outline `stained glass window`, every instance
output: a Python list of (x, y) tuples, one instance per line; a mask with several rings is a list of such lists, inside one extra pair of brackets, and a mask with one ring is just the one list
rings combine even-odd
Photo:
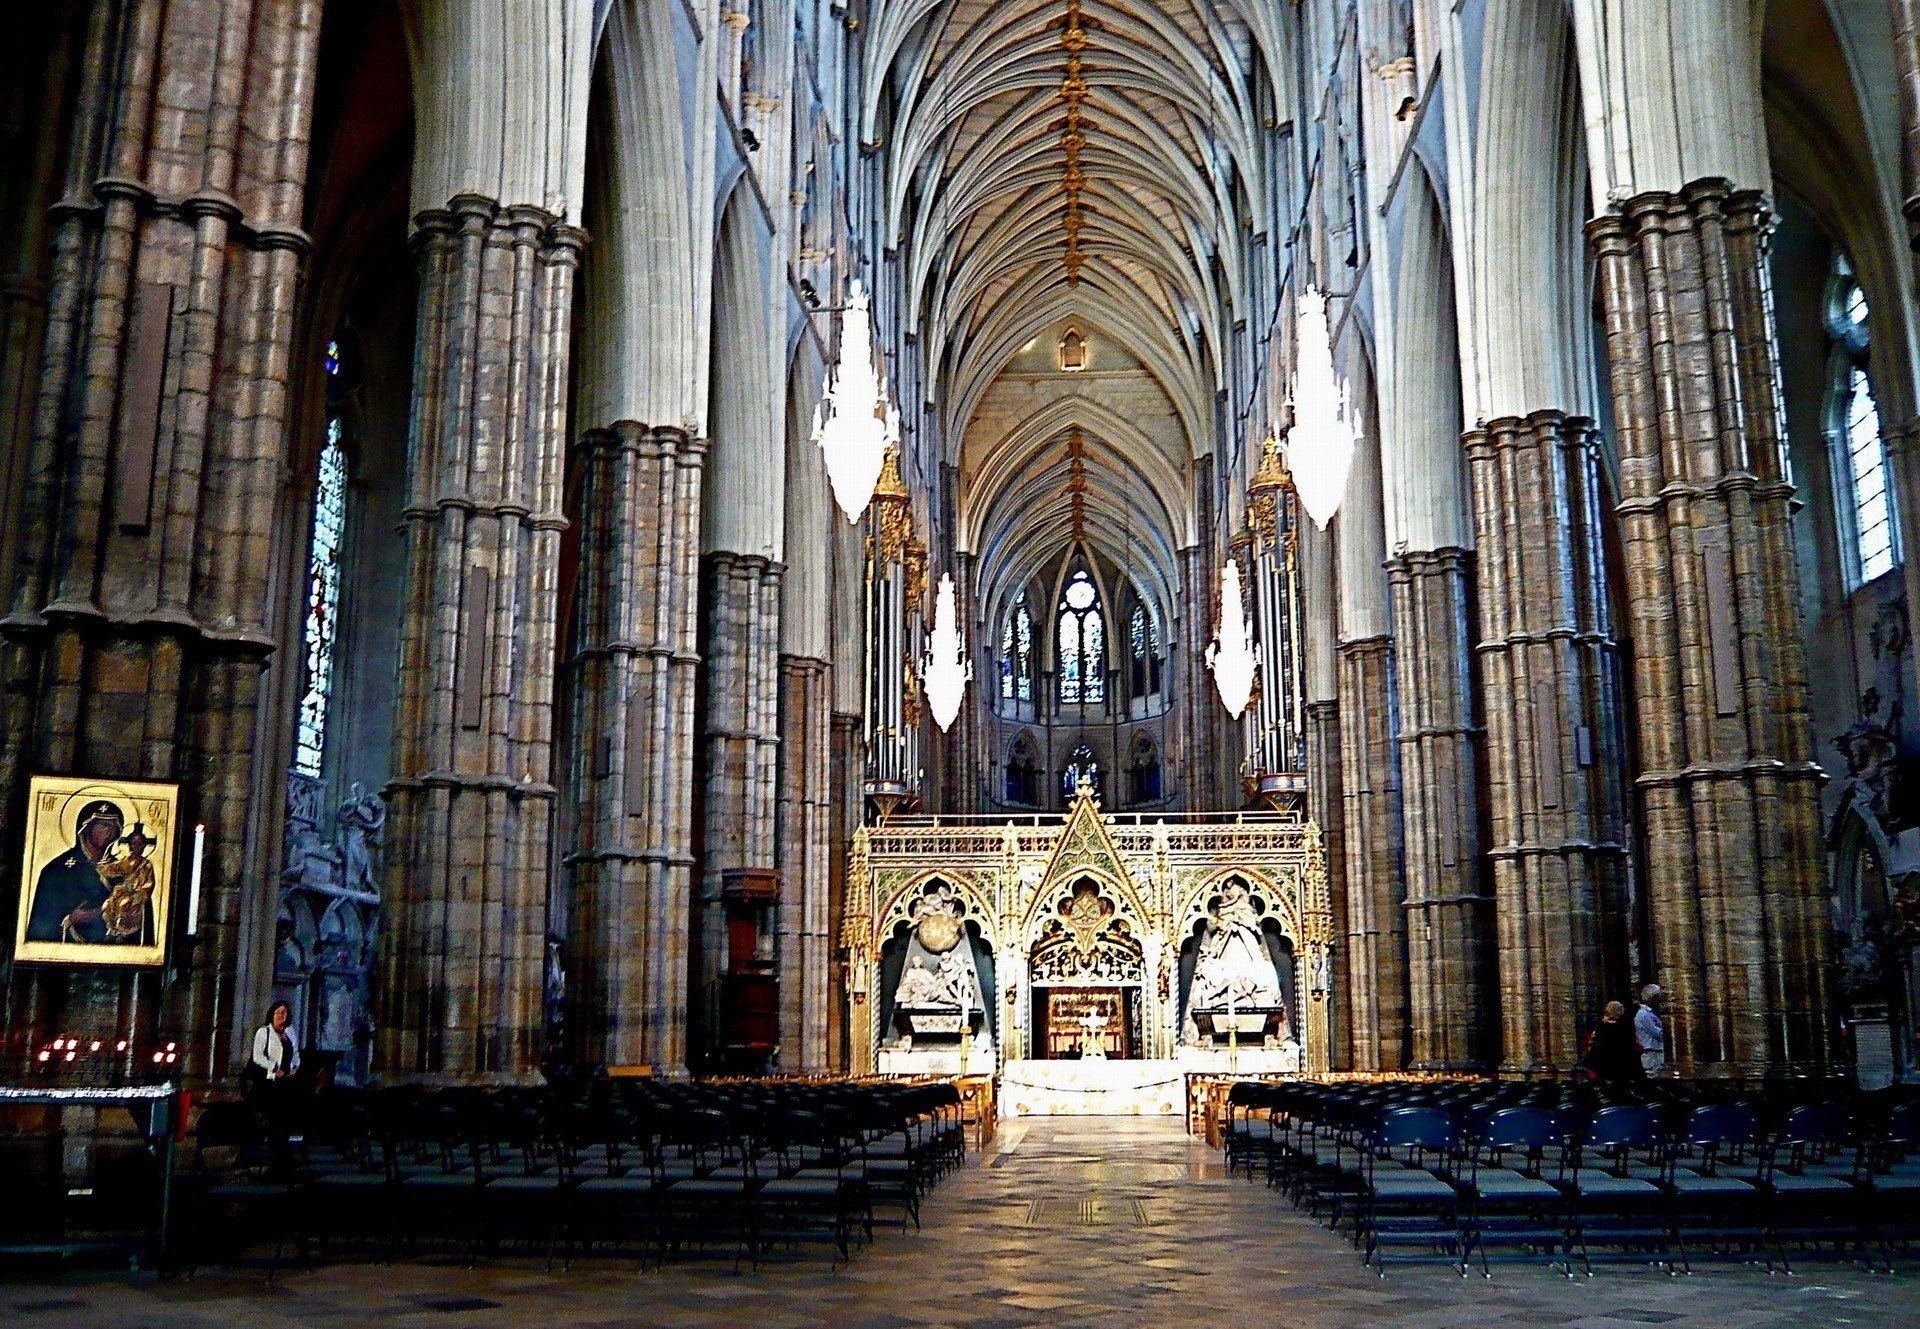
[(1019, 701), (1031, 703), (1033, 680), (1032, 657), (1032, 617), (1023, 594), (1017, 602), (1014, 610), (1016, 666), (1016, 694)]
[(1087, 572), (1083, 568), (1073, 573), (1063, 594), (1058, 620), (1059, 699), (1065, 704), (1098, 703), (1105, 700), (1104, 651), (1104, 627), (1096, 590)]
[(1828, 323), (1832, 350), (1827, 424), (1847, 492), (1840, 496), (1842, 527), (1850, 530), (1853, 557), (1850, 572), (1856, 586), (1889, 573), (1899, 560), (1898, 535), (1889, 488), (1890, 480), (1880, 422), (1868, 372), (1869, 310), (1866, 297), (1844, 256), (1836, 254), (1829, 286)]
[(1003, 626), (1001, 645), (1001, 699), (1030, 702), (1032, 698), (1032, 676), (1031, 657), (1032, 625), (1030, 612), (1023, 593), (1016, 601)]
[[(300, 702), (294, 764), (298, 773), (318, 778), (322, 771), (333, 670), (340, 592), (340, 556), (344, 531), (347, 470), (340, 417), (334, 413), (328, 420), (326, 442), (320, 452), (311, 533), (303, 649), (306, 686)], [(329, 377), (340, 374), (338, 343), (328, 343), (326, 366)]]
[(1003, 700), (1013, 700), (1016, 692), (1016, 637), (1014, 615), (1010, 612), (1004, 622), (1001, 636), (1000, 695)]
[(1062, 772), (1062, 790), (1064, 798), (1070, 800), (1075, 794), (1080, 783), (1084, 779), (1091, 787), (1097, 796), (1101, 794), (1100, 769), (1096, 755), (1089, 745), (1082, 744), (1074, 750)]
[(1149, 692), (1150, 656), (1147, 615), (1143, 605), (1135, 604), (1129, 619), (1129, 652), (1131, 663), (1132, 694), (1140, 698)]

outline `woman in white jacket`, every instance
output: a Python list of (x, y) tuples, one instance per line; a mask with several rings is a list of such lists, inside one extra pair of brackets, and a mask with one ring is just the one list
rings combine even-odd
[(300, 1055), (296, 1036), (290, 1026), (290, 1005), (283, 1001), (272, 1005), (266, 1023), (256, 1030), (253, 1040), (251, 1062), (260, 1076), (269, 1081), (283, 1080), (292, 1076), (299, 1066)]

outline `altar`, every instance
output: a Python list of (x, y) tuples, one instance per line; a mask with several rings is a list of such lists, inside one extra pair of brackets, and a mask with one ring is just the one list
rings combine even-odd
[(943, 1074), (1000, 1067), (1008, 1115), (1183, 1112), (1183, 1074), (1316, 1072), (1328, 1069), (1333, 931), (1324, 853), (1317, 825), (1284, 812), (1154, 816), (1105, 815), (1091, 788), (1082, 787), (1064, 815), (1001, 820), (895, 816), (853, 836), (839, 940), (847, 961), (847, 1015), (854, 1073)]
[(1078, 1060), (1024, 1059), (1005, 1062), (1001, 1070), (997, 1111), (1003, 1117), (1070, 1115), (1172, 1115), (1185, 1111), (1185, 1069), (1172, 1059), (1135, 1060), (1095, 1059)]

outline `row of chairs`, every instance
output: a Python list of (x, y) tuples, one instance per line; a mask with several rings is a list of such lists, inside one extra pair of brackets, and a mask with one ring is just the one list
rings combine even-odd
[(1891, 1271), (1893, 1255), (1920, 1235), (1920, 1102), (1796, 1093), (1745, 1096), (1670, 1084), (1609, 1090), (1583, 1084), (1410, 1086), (1241, 1083), (1230, 1090), (1224, 1143), (1229, 1166), (1285, 1191), (1296, 1204), (1351, 1237), (1367, 1264), (1383, 1274), (1389, 1258), (1436, 1258), (1490, 1275), (1490, 1255), (1516, 1251), (1590, 1274), (1595, 1260), (1659, 1261), (1673, 1272), (1707, 1255), (1757, 1260), (1789, 1272), (1788, 1247), (1853, 1255)]
[(244, 1104), (212, 1104), (200, 1115), (185, 1191), (214, 1247), (193, 1257), (228, 1258), (271, 1237), (275, 1269), (290, 1247), (323, 1260), (341, 1248), (362, 1248), (389, 1259), (431, 1245), (450, 1246), (470, 1259), (512, 1245), (543, 1247), (547, 1254), (631, 1254), (653, 1262), (716, 1253), (755, 1263), (772, 1254), (825, 1245), (842, 1261), (872, 1238), (877, 1220), (918, 1227), (923, 1196), (965, 1160), (959, 1095), (952, 1085), (818, 1084), (778, 1081), (716, 1084), (599, 1081), (578, 1092), (509, 1089), (340, 1091), (318, 1099), (304, 1112), (275, 1120)]

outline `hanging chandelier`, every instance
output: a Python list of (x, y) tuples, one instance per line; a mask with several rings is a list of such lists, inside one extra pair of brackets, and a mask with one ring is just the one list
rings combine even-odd
[(1256, 654), (1249, 622), (1244, 611), (1240, 574), (1237, 559), (1229, 558), (1222, 570), (1220, 624), (1215, 642), (1207, 649), (1206, 662), (1213, 673), (1220, 700), (1236, 720), (1244, 713), (1251, 699), (1256, 662)]
[(1308, 514), (1321, 529), (1332, 519), (1343, 498), (1357, 437), (1346, 385), (1335, 374), (1326, 295), (1310, 287), (1298, 297), (1289, 458), (1297, 495)]
[(950, 574), (943, 574), (937, 590), (934, 624), (922, 669), (923, 689), (933, 717), (943, 732), (949, 730), (959, 713), (967, 682), (971, 679), (971, 667), (966, 658), (957, 623), (954, 586)]
[(868, 506), (881, 472), (885, 451), (898, 422), (876, 369), (869, 298), (861, 282), (853, 281), (842, 330), (839, 355), (832, 374), (829, 389), (817, 412), (814, 437), (823, 454), (837, 505), (851, 522), (858, 522)]

